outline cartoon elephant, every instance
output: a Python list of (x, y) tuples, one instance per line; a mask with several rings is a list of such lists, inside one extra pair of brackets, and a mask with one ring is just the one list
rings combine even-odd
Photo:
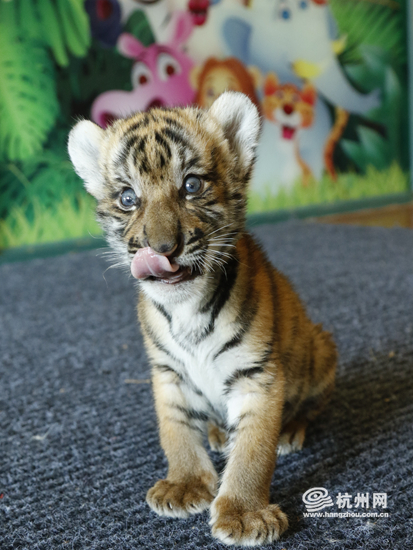
[(118, 50), (125, 56), (136, 60), (132, 70), (132, 78), (133, 90), (129, 92), (118, 90), (106, 92), (98, 96), (92, 106), (92, 119), (101, 126), (105, 127), (115, 119), (129, 115), (136, 111), (145, 111), (152, 107), (159, 106), (166, 106), (187, 105), (192, 103), (195, 95), (195, 91), (190, 84), (190, 72), (193, 66), (193, 62), (180, 48), (192, 32), (193, 24), (189, 13), (175, 12), (173, 25), (174, 33), (169, 44), (153, 44), (146, 48), (133, 36), (124, 32), (118, 39)]

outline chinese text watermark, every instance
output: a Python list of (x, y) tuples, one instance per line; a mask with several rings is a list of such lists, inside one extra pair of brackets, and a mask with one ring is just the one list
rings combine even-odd
[[(304, 493), (302, 498), (307, 511), (303, 517), (389, 517), (389, 512), (383, 512), (387, 507), (387, 493), (380, 492), (374, 493), (358, 493), (354, 496), (346, 492), (344, 493), (339, 492), (334, 499), (329, 495), (327, 489), (320, 487), (316, 487), (308, 490)], [(335, 512), (330, 509), (335, 506), (341, 511)], [(329, 511), (321, 511), (329, 507)]]

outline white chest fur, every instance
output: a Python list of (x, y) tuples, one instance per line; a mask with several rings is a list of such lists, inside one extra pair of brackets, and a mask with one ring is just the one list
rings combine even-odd
[(171, 367), (188, 382), (187, 393), (187, 398), (193, 408), (200, 409), (211, 409), (217, 413), (220, 420), (225, 421), (227, 417), (226, 391), (228, 381), (236, 371), (251, 367), (259, 358), (259, 352), (250, 348), (246, 340), (226, 350), (225, 346), (235, 337), (240, 328), (234, 315), (229, 308), (225, 308), (215, 320), (211, 328), (211, 312), (200, 313), (196, 303), (175, 304), (171, 314), (161, 307), (154, 309), (154, 316), (152, 325), (164, 349), (156, 349), (154, 360)]

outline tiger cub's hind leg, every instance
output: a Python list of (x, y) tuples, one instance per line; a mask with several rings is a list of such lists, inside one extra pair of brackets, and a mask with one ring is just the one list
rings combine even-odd
[(299, 420), (293, 420), (286, 424), (281, 433), (280, 436), (277, 449), (277, 453), (279, 456), (291, 453), (292, 452), (300, 451), (302, 449), (305, 437), (305, 433), (308, 422), (304, 419)]
[(309, 421), (312, 421), (325, 407), (330, 399), (334, 386), (334, 382), (337, 359), (337, 354), (336, 347), (330, 333), (322, 330), (321, 325), (314, 325), (312, 328), (313, 344), (311, 362), (311, 379), (308, 393), (294, 418), (283, 427), (280, 436), (277, 451), (277, 455), (285, 455), (302, 449), (305, 437), (305, 432)]
[(209, 421), (208, 426), (208, 440), (210, 447), (213, 451), (222, 452), (224, 451), (226, 445), (227, 437), (226, 432), (218, 427), (215, 423)]

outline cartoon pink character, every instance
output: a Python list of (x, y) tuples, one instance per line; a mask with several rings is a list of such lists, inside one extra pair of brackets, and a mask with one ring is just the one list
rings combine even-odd
[(190, 85), (189, 74), (193, 66), (193, 61), (180, 50), (181, 45), (187, 40), (193, 30), (193, 23), (190, 14), (185, 12), (176, 12), (171, 23), (172, 33), (168, 44), (153, 44), (146, 48), (133, 35), (126, 33), (120, 35), (117, 45), (120, 52), (125, 56), (136, 60), (131, 73), (133, 88), (131, 92), (116, 90), (103, 93), (96, 98), (92, 106), (91, 116), (93, 120), (103, 128), (110, 124), (113, 120), (127, 116), (137, 111), (146, 111), (152, 107), (186, 105), (190, 104), (194, 101), (195, 91)]

